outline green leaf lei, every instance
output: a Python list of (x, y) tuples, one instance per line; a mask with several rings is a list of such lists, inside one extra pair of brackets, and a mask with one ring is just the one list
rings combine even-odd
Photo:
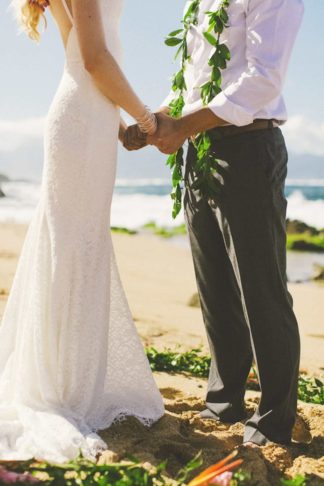
[[(215, 48), (208, 63), (211, 68), (211, 75), (210, 80), (200, 87), (201, 98), (205, 107), (222, 89), (222, 70), (226, 68), (231, 56), (228, 47), (220, 42), (220, 36), (227, 26), (228, 20), (227, 10), (229, 6), (230, 0), (223, 0), (216, 11), (209, 11), (205, 13), (209, 18), (208, 30), (204, 34), (205, 39)], [(179, 45), (175, 58), (181, 55), (181, 69), (173, 76), (172, 89), (178, 95), (170, 104), (170, 116), (177, 118), (181, 117), (185, 106), (184, 95), (187, 88), (184, 76), (187, 64), (190, 60), (187, 45), (187, 36), (191, 26), (197, 24), (201, 0), (192, 0), (182, 20), (183, 28), (170, 32), (165, 41), (165, 45), (173, 47)], [(219, 190), (219, 186), (214, 176), (217, 171), (217, 163), (211, 151), (211, 139), (206, 132), (198, 135), (193, 142), (197, 150), (197, 161), (194, 168), (195, 178), (192, 188), (199, 191), (201, 195), (209, 198), (214, 196)], [(182, 146), (177, 152), (169, 156), (167, 163), (172, 171), (172, 189), (173, 208), (172, 215), (175, 219), (182, 207), (182, 188), (183, 178), (182, 169), (184, 161), (184, 151)]]

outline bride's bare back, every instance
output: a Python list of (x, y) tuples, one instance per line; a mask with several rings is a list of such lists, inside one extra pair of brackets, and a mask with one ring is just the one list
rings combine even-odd
[[(55, 0), (51, 2), (49, 9), (57, 25), (60, 32), (61, 36), (65, 49), (66, 49), (68, 37), (71, 29), (72, 28), (72, 24), (67, 12), (63, 5), (62, 0)], [(72, 11), (70, 1), (66, 0), (66, 6), (70, 12)]]
[[(115, 56), (111, 38), (106, 35), (108, 22), (110, 30), (117, 30), (119, 26), (119, 16), (115, 14), (122, 8), (122, 1), (116, 2), (97, 0), (51, 0), (50, 8), (60, 31), (65, 48), (67, 48), (68, 38), (71, 30), (74, 25), (82, 60), (85, 68), (91, 75), (95, 83), (104, 96), (126, 111), (135, 119), (141, 118), (146, 111), (145, 106), (135, 93), (125, 77)], [(73, 11), (73, 20), (70, 18)]]

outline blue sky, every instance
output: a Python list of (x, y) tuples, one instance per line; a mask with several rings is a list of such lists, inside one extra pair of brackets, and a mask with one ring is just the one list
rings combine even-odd
[[(60, 38), (55, 26), (51, 20), (43, 36), (41, 44), (37, 45), (23, 35), (16, 36), (17, 27), (7, 10), (7, 2), (2, 2), (0, 9), (0, 91), (0, 172), (33, 177), (39, 175), (42, 162), (42, 131), (43, 121), (62, 74), (64, 53)], [(305, 0), (305, 14), (303, 24), (293, 53), (285, 88), (285, 97), (291, 119), (284, 131), (291, 154), (310, 155), (324, 158), (324, 98), (323, 94), (324, 78), (324, 32), (323, 28), (324, 0)], [(121, 32), (124, 49), (124, 70), (140, 96), (153, 108), (158, 106), (169, 90), (169, 79), (175, 68), (172, 62), (173, 51), (162, 44), (164, 36), (178, 25), (185, 0), (126, 0)], [(165, 174), (163, 166), (164, 157), (149, 148), (138, 154), (129, 154), (120, 150), (120, 174), (144, 177)]]

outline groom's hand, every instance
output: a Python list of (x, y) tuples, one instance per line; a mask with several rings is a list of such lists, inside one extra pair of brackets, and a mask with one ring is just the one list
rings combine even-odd
[(158, 128), (155, 134), (147, 136), (147, 143), (155, 146), (163, 153), (167, 154), (171, 154), (177, 151), (184, 143), (187, 137), (187, 135), (183, 129), (179, 119), (174, 119), (163, 113), (158, 113), (156, 114), (158, 121)]
[(225, 120), (220, 118), (210, 109), (205, 107), (197, 111), (189, 114), (177, 119), (173, 119), (166, 114), (162, 112), (156, 114), (158, 121), (158, 131), (153, 135), (147, 137), (147, 142), (150, 144), (156, 145), (159, 150), (166, 154), (170, 154), (174, 153), (184, 144), (185, 140), (216, 127), (227, 125), (230, 124)]
[(123, 146), (129, 151), (138, 150), (146, 146), (147, 144), (147, 135), (141, 132), (137, 124), (130, 126), (126, 129), (124, 136), (123, 142)]

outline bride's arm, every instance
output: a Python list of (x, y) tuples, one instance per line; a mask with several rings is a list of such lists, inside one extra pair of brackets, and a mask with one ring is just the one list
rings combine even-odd
[(100, 91), (111, 101), (122, 108), (136, 120), (144, 116), (146, 112), (145, 106), (133, 90), (116, 61), (110, 52), (109, 48), (106, 44), (98, 0), (72, 0), (72, 7), (75, 26), (77, 33), (80, 48), (84, 63), (85, 69), (89, 72)]

